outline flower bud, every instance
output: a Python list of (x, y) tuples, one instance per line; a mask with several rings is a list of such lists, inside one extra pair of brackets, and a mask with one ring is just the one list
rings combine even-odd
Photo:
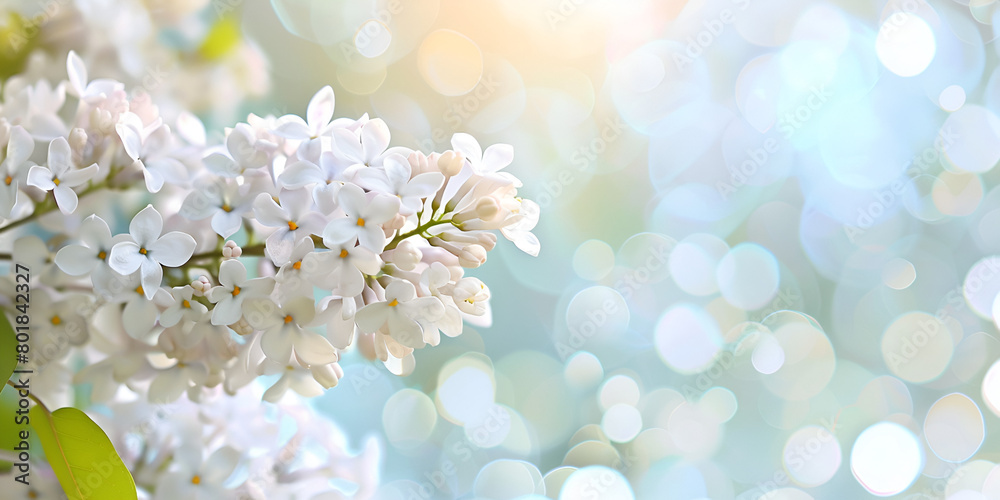
[(499, 202), (493, 196), (487, 196), (478, 200), (475, 210), (478, 218), (485, 221), (492, 220), (499, 213), (501, 208)]
[(338, 384), (339, 378), (334, 367), (337, 363), (329, 363), (331, 364), (324, 365), (312, 366), (310, 369), (311, 374), (316, 381), (326, 389), (330, 389)]
[(191, 282), (190, 286), (194, 289), (194, 295), (199, 297), (204, 295), (212, 286), (210, 279), (206, 275), (202, 275), (198, 277), (198, 278)]
[(393, 251), (388, 260), (400, 269), (406, 271), (412, 271), (421, 260), (423, 256), (419, 248), (412, 242), (408, 240), (403, 240)]
[(485, 263), (487, 256), (487, 251), (481, 246), (477, 244), (465, 246), (458, 255), (460, 266), (467, 268), (476, 268)]
[(460, 172), (464, 164), (465, 158), (459, 153), (450, 150), (445, 152), (439, 157), (437, 162), (439, 170), (446, 176), (449, 177), (456, 175)]
[(223, 258), (226, 259), (232, 259), (240, 257), (242, 254), (242, 250), (235, 242), (231, 240), (227, 240), (222, 250)]

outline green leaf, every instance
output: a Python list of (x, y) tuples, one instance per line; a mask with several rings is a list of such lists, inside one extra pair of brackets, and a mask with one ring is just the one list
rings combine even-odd
[(18, 344), (14, 330), (7, 317), (1, 310), (0, 313), (0, 376), (4, 384), (9, 379), (17, 365), (17, 357), (16, 348)]
[(43, 406), (35, 405), (29, 411), (30, 423), (35, 430), (50, 464), (69, 500), (133, 500), (137, 499), (137, 490), (133, 479), (105, 432), (83, 412), (75, 408), (62, 408), (50, 413)]
[[(17, 391), (4, 384), (0, 390), (0, 417), (3, 423), (0, 427), (4, 430), (0, 433), (0, 449), (9, 453), (14, 453), (14, 449), (19, 443), (19, 436), (17, 430), (21, 430), (13, 426), (18, 404), (18, 398)], [(9, 462), (0, 460), (0, 474), (10, 470), (13, 465)]]

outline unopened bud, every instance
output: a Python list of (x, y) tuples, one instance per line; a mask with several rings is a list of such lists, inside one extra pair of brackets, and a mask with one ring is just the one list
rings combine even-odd
[(400, 269), (405, 271), (409, 271), (413, 270), (423, 257), (422, 253), (418, 247), (412, 242), (408, 240), (404, 240), (393, 250), (390, 259), (393, 264)]
[(194, 289), (194, 295), (200, 297), (204, 295), (212, 286), (210, 279), (207, 276), (203, 275), (198, 277), (198, 278), (191, 282), (190, 286)]
[(71, 130), (69, 137), (69, 144), (72, 150), (79, 152), (84, 150), (86, 146), (88, 137), (86, 131), (83, 129), (78, 127)]
[(476, 268), (485, 263), (487, 256), (487, 252), (485, 248), (477, 244), (465, 246), (458, 255), (459, 263), (462, 267), (469, 268)]
[(235, 242), (231, 240), (227, 240), (222, 250), (223, 258), (226, 259), (232, 259), (240, 257), (242, 254), (242, 250)]
[(439, 170), (446, 176), (450, 177), (458, 174), (462, 169), (465, 160), (463, 156), (459, 153), (450, 150), (445, 152), (439, 157), (437, 162)]

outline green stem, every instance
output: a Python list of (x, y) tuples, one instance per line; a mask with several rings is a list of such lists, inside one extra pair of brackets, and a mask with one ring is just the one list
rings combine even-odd
[[(47, 197), (43, 203), (37, 206), (35, 210), (31, 215), (15, 221), (7, 225), (0, 228), (0, 234), (32, 221), (39, 217), (59, 208), (52, 198)], [(77, 194), (79, 199), (101, 189), (110, 188), (109, 182), (105, 181), (100, 183), (89, 186), (83, 191)]]
[(452, 223), (452, 219), (432, 219), (429, 221), (408, 232), (402, 234), (398, 234), (385, 248), (385, 250), (392, 250), (402, 241), (410, 237), (423, 234), (430, 228), (441, 224)]
[[(32, 394), (29, 391), (28, 396), (34, 403), (42, 408), (47, 413), (51, 413), (45, 405)], [(9, 379), (6, 384), (17, 390), (21, 389)]]

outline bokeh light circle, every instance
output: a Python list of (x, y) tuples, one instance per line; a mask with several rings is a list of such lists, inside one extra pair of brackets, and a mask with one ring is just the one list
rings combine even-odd
[(918, 439), (911, 431), (899, 424), (892, 422), (880, 422), (865, 429), (856, 439), (851, 452), (850, 460), (852, 473), (858, 482), (869, 492), (878, 496), (891, 496), (906, 490), (916, 479), (923, 467), (923, 451)]

